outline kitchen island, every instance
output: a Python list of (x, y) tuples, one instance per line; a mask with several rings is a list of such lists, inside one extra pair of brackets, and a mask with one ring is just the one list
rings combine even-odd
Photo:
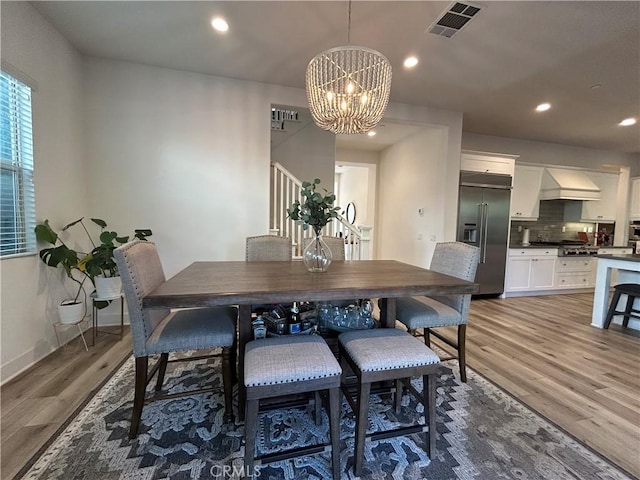
[[(615, 268), (618, 272), (617, 283), (640, 283), (640, 254), (607, 254), (607, 255), (597, 255), (597, 268), (592, 317), (592, 326), (599, 328), (603, 328), (608, 308), (611, 277), (612, 272)], [(640, 327), (638, 320), (632, 319), (629, 323), (629, 328), (639, 329)], [(640, 300), (637, 298), (635, 308), (639, 308)], [(626, 297), (621, 299), (621, 302), (626, 302)]]

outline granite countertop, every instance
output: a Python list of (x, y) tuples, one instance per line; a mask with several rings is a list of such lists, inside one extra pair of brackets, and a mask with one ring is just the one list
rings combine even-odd
[[(560, 248), (561, 245), (534, 245), (524, 246), (520, 244), (509, 244), (508, 248), (513, 249), (542, 249), (544, 248), (549, 249)], [(614, 249), (625, 249), (631, 247), (619, 246), (602, 246), (599, 248)], [(569, 247), (581, 247), (578, 245), (563, 245)], [(587, 247), (591, 247), (589, 244)]]
[(596, 256), (598, 258), (616, 260), (620, 260), (632, 262), (640, 262), (640, 254), (601, 254)]

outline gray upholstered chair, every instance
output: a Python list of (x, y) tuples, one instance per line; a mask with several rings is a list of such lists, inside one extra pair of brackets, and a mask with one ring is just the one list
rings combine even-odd
[[(171, 311), (167, 309), (142, 309), (142, 299), (166, 280), (154, 242), (135, 240), (115, 249), (114, 256), (122, 281), (124, 293), (126, 298), (133, 341), (133, 352), (135, 359), (135, 395), (129, 437), (134, 439), (137, 434), (144, 404), (150, 401), (169, 398), (169, 394), (156, 397), (146, 398), (146, 386), (157, 371), (158, 375), (155, 390), (161, 390), (169, 358), (169, 353), (196, 350), (205, 350), (222, 348), (222, 363), (226, 421), (233, 421), (232, 406), (232, 385), (234, 381), (237, 309), (233, 307), (217, 307)], [(159, 355), (157, 363), (149, 371), (149, 357)], [(213, 392), (213, 388), (205, 388), (189, 393)]]
[[(457, 355), (444, 359), (458, 358), (461, 378), (462, 382), (466, 382), (466, 356), (465, 352), (466, 332), (470, 307), (471, 295), (457, 295), (430, 297), (415, 297), (398, 299), (396, 305), (396, 318), (406, 326), (411, 333), (416, 334), (416, 329), (423, 329), (425, 344), (430, 347), (430, 333), (457, 351)], [(479, 260), (479, 248), (460, 242), (441, 242), (436, 245), (430, 267), (431, 270), (468, 281), (474, 281)], [(449, 326), (457, 326), (457, 342), (431, 329)]]
[[(345, 242), (344, 238), (331, 236), (323, 236), (322, 239), (328, 246), (332, 254), (332, 260), (345, 260)], [(315, 238), (310, 237), (304, 239), (304, 248)]]
[[(371, 330), (356, 330), (343, 333), (339, 335), (340, 357), (345, 360), (357, 378), (357, 396), (354, 398), (346, 384), (343, 390), (356, 417), (356, 424), (354, 456), (354, 474), (361, 477), (364, 458), (365, 438), (385, 438), (424, 431), (424, 426), (428, 427), (425, 450), (431, 459), (435, 458), (436, 436), (436, 398), (435, 378), (440, 368), (440, 359), (432, 350), (406, 332), (389, 328), (379, 328)], [(401, 406), (402, 385), (423, 404), (425, 424), (394, 428), (367, 436), (369, 401), (372, 382), (395, 381), (395, 412), (399, 415)], [(423, 389), (420, 393), (412, 386), (410, 381), (412, 376), (422, 376)]]
[[(262, 339), (250, 342), (246, 345), (244, 381), (247, 389), (247, 400), (245, 410), (245, 457), (244, 466), (249, 472), (253, 471), (260, 401), (269, 398), (312, 392), (316, 393), (315, 408), (316, 424), (320, 424), (320, 404), (318, 392), (322, 390), (329, 390), (329, 412), (332, 477), (336, 480), (340, 478), (339, 422), (340, 418), (340, 387), (342, 370), (336, 358), (324, 340), (318, 336), (302, 335), (296, 336), (290, 335), (276, 338)], [(260, 458), (262, 464), (286, 458), (296, 457), (322, 451), (318, 446), (309, 446), (264, 456)]]
[(285, 236), (265, 235), (260, 236), (246, 237), (246, 261), (292, 261), (292, 243), (290, 238)]

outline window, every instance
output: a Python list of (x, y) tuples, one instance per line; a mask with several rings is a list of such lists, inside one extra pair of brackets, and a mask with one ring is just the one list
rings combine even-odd
[(34, 253), (36, 249), (34, 229), (35, 225), (35, 209), (33, 175), (33, 155), (31, 89), (26, 85), (3, 71), (0, 71), (0, 221), (0, 256), (4, 256), (27, 253)]

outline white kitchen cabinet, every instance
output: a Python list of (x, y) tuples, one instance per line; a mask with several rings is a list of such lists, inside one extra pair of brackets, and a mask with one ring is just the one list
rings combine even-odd
[(555, 287), (558, 289), (573, 288), (588, 288), (594, 285), (595, 279), (593, 272), (595, 261), (592, 257), (559, 257), (556, 262)]
[(540, 199), (539, 201), (541, 184), (544, 168), (535, 166), (521, 165), (515, 165), (513, 181), (513, 187), (510, 208), (510, 215), (512, 220), (529, 221), (536, 221), (539, 215)]
[(545, 290), (552, 289), (554, 284), (554, 275), (558, 249), (534, 249), (509, 249), (507, 267), (506, 291), (511, 292)]
[(463, 151), (461, 157), (461, 165), (460, 170), (487, 173), (508, 175), (513, 176), (515, 160), (517, 156), (495, 154), (479, 152)]
[(640, 177), (631, 179), (631, 198), (630, 211), (629, 216), (631, 221), (640, 221)]
[(584, 173), (601, 189), (600, 200), (591, 200), (579, 202), (567, 202), (565, 209), (565, 221), (593, 222), (597, 223), (606, 222), (614, 222), (616, 217), (617, 203), (617, 196), (619, 181), (619, 174), (611, 173), (593, 172), (585, 171)]

